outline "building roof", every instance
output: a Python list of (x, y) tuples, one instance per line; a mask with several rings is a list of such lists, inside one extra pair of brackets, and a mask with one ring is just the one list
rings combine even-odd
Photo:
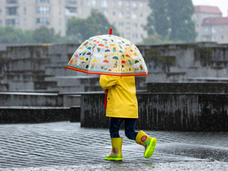
[(197, 6), (194, 6), (195, 12), (196, 13), (208, 13), (217, 14), (221, 14), (222, 16), (222, 13), (219, 8), (215, 6), (210, 6), (201, 5)]
[(228, 25), (228, 17), (216, 17), (214, 18), (205, 18), (202, 23), (202, 26), (217, 25)]

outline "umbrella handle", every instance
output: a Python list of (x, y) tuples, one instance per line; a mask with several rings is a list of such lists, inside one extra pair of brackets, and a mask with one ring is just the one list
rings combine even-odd
[(112, 28), (110, 28), (109, 33), (110, 37), (112, 34)]

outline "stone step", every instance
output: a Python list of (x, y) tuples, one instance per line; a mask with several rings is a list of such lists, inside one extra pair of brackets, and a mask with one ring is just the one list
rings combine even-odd
[(50, 107), (62, 107), (63, 105), (63, 101), (62, 97), (57, 94), (59, 93), (42, 93), (16, 92), (0, 92), (0, 106), (31, 106)]
[(48, 88), (53, 88), (53, 89), (57, 87), (57, 82), (55, 81), (35, 81), (34, 84), (34, 89), (37, 90), (48, 90)]
[(7, 85), (9, 84), (0, 83), (0, 91), (8, 91), (9, 86)]

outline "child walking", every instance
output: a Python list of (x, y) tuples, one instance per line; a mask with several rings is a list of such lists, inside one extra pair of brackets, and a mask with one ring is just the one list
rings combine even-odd
[(107, 100), (106, 117), (110, 117), (110, 121), (109, 130), (111, 139), (112, 149), (111, 154), (104, 157), (107, 160), (123, 160), (122, 151), (121, 153), (122, 147), (122, 138), (119, 134), (119, 130), (122, 122), (125, 121), (125, 135), (130, 139), (135, 140), (139, 144), (145, 146), (144, 157), (149, 159), (154, 153), (155, 146), (157, 142), (156, 138), (150, 137), (142, 131), (136, 132), (135, 129), (136, 121), (138, 117), (138, 104), (136, 96), (135, 77), (133, 76), (122, 77), (116, 76), (110, 76), (100, 75), (100, 84), (104, 91), (107, 95)]

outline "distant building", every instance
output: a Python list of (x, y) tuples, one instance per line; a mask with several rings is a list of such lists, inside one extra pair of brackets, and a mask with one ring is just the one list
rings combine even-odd
[(195, 27), (198, 34), (197, 38), (196, 39), (197, 42), (207, 41), (211, 41), (221, 43), (228, 43), (228, 18), (226, 17), (222, 17), (222, 13), (218, 7), (212, 6), (194, 6), (195, 10), (195, 12), (193, 16), (193, 20), (195, 23)]
[(65, 36), (66, 32), (66, 26), (68, 18), (74, 16), (82, 18), (87, 18), (90, 14), (91, 10), (96, 10), (102, 12), (106, 16), (109, 21), (109, 23), (114, 25), (118, 30), (121, 36), (126, 38), (130, 40), (135, 43), (141, 42), (143, 37), (147, 37), (147, 32), (142, 28), (147, 22), (147, 17), (150, 13), (150, 9), (148, 6), (148, 0), (0, 0), (0, 26), (4, 26), (9, 25), (26, 30), (33, 30), (42, 26), (46, 26), (50, 28), (54, 28), (55, 32)]
[(228, 43), (228, 17), (221, 17), (217, 18), (205, 18), (202, 23), (203, 32), (202, 35), (203, 41), (215, 41), (221, 43)]

